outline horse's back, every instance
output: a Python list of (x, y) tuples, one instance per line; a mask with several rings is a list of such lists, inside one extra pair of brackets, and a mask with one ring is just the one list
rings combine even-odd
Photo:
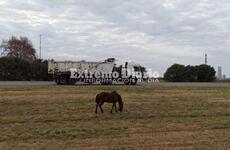
[(99, 103), (101, 100), (101, 102), (105, 102), (112, 103), (118, 101), (117, 97), (115, 97), (117, 96), (112, 93), (104, 92), (100, 92), (102, 93), (97, 94), (96, 99), (96, 103)]
[(103, 98), (104, 100), (104, 95), (106, 95), (106, 92), (102, 92), (96, 95), (96, 103), (99, 103)]

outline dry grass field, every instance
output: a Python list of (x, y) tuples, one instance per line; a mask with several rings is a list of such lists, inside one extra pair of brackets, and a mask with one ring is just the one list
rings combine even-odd
[[(132, 86), (53, 86), (49, 87), (34, 87), (0, 88), (0, 149), (81, 149), (166, 149), (199, 149), (203, 150), (208, 149), (230, 149), (230, 88), (178, 87), (154, 87)], [(102, 91), (111, 91), (117, 90), (123, 97), (125, 103), (123, 113), (118, 113), (110, 114), (111, 104), (106, 104), (103, 106), (105, 114), (95, 114), (95, 95)]]

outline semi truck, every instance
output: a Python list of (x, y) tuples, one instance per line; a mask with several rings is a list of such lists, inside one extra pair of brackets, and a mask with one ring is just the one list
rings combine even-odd
[(52, 75), (55, 82), (59, 85), (74, 85), (78, 82), (91, 84), (96, 83), (110, 85), (114, 83), (123, 83), (127, 85), (134, 85), (143, 80), (145, 69), (145, 68), (140, 65), (126, 62), (125, 65), (116, 66), (115, 61), (117, 60), (114, 58), (109, 58), (104, 61), (94, 62), (84, 61), (59, 61), (49, 60), (48, 63), (48, 74)]

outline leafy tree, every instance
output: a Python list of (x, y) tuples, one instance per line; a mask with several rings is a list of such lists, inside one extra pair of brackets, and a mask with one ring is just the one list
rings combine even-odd
[(184, 76), (185, 66), (183, 65), (177, 64), (175, 64), (173, 65), (167, 69), (166, 73), (164, 75), (164, 79), (168, 81), (175, 82), (183, 82), (185, 77)]
[(197, 67), (195, 66), (191, 66), (189, 65), (184, 68), (185, 69), (184, 72), (184, 82), (196, 82), (198, 78), (197, 71)]
[(32, 43), (27, 39), (29, 38), (23, 37), (17, 38), (13, 36), (8, 40), (3, 40), (1, 46), (3, 50), (3, 57), (0, 57), (0, 80), (50, 80), (51, 78), (48, 74), (48, 62), (45, 60), (36, 59), (36, 51), (33, 47)]
[(164, 75), (164, 79), (171, 82), (211, 82), (215, 80), (215, 76), (216, 72), (214, 68), (208, 65), (190, 66), (191, 65), (186, 66), (178, 64), (175, 64), (170, 67), (169, 67)]
[(216, 78), (215, 76), (216, 72), (214, 68), (208, 65), (202, 64), (204, 65), (201, 65), (197, 66), (197, 74), (198, 78), (197, 81), (200, 82), (211, 82), (215, 80)]
[(3, 49), (3, 55), (12, 57), (16, 57), (20, 59), (32, 62), (33, 61), (36, 59), (36, 51), (33, 46), (31, 41), (29, 41), (27, 37), (20, 37), (18, 38), (13, 36), (8, 40), (3, 40), (1, 46)]

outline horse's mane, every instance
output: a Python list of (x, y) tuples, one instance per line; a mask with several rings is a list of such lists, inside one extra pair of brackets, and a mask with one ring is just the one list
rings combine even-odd
[(117, 95), (116, 96), (118, 97), (118, 102), (121, 103), (122, 103), (122, 99), (120, 95), (115, 91), (111, 92)]

